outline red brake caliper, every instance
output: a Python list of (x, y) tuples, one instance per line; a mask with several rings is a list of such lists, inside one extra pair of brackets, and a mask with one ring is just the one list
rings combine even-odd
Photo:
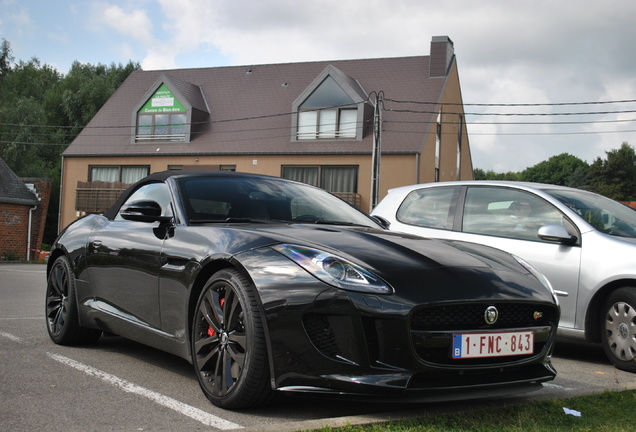
[[(211, 325), (209, 327), (207, 332), (210, 337), (212, 337), (216, 336), (217, 333), (216, 332)], [(220, 301), (220, 305), (222, 309), (223, 307), (225, 302), (225, 298), (221, 298)]]

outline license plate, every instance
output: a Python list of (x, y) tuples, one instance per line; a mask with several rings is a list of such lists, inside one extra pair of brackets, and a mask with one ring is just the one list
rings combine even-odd
[(509, 356), (533, 354), (534, 340), (534, 332), (530, 331), (523, 331), (519, 332), (479, 333), (453, 334), (453, 341), (452, 358), (458, 359)]

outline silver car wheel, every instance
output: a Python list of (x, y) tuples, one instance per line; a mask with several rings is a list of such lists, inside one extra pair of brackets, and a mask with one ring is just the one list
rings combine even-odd
[(620, 369), (631, 372), (636, 373), (636, 287), (630, 286), (625, 286), (614, 290), (607, 298), (600, 316), (601, 320), (602, 343), (604, 351), (613, 364)]
[(636, 356), (636, 310), (629, 304), (625, 302), (616, 302), (607, 310), (606, 325), (608, 347), (619, 360), (626, 361), (634, 360)]

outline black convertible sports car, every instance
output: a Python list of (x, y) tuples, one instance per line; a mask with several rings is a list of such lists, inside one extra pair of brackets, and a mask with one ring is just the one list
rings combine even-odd
[(439, 241), (388, 232), (368, 216), (321, 189), (279, 178), (237, 173), (176, 171), (153, 174), (129, 188), (105, 215), (91, 215), (74, 222), (61, 233), (50, 253), (46, 295), (46, 323), (52, 341), (62, 345), (95, 342), (103, 332), (117, 334), (191, 360), (203, 391), (213, 404), (234, 410), (269, 403), (281, 390), (398, 397), (464, 397), (537, 386), (556, 377), (550, 362), (559, 312), (553, 291), (545, 278), (522, 260), (495, 249), (456, 241)]

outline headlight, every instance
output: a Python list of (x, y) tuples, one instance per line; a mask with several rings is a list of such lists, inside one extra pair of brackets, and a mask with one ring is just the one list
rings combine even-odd
[(272, 248), (284, 255), (296, 263), (318, 279), (330, 285), (346, 290), (368, 293), (379, 294), (392, 294), (393, 288), (377, 276), (357, 265), (343, 258), (337, 256), (331, 253), (301, 246), (286, 244), (280, 244), (272, 247)]
[(513, 258), (523, 267), (543, 284), (550, 292), (558, 306), (558, 299), (556, 294), (551, 284), (547, 278), (537, 269), (532, 265), (523, 259), (513, 254), (512, 253)]

